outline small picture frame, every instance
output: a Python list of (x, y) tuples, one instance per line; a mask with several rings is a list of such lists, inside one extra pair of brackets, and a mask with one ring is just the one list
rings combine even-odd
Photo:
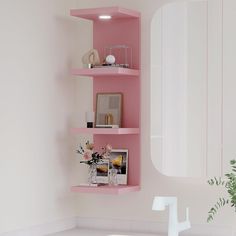
[(113, 168), (117, 169), (117, 180), (118, 184), (125, 185), (127, 185), (128, 175), (128, 149), (112, 149), (109, 159), (109, 170), (111, 170)]
[(119, 128), (121, 127), (122, 113), (122, 103), (123, 97), (122, 93), (97, 93), (96, 102), (96, 108), (95, 123), (95, 127), (100, 128)]
[(104, 160), (104, 161), (97, 163), (97, 167), (96, 168), (97, 170), (97, 174), (96, 179), (98, 184), (108, 184), (109, 178), (109, 160)]

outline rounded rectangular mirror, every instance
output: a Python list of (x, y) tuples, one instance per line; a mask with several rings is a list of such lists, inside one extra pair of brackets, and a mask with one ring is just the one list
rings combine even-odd
[[(232, 108), (232, 102), (236, 97), (232, 89), (236, 84), (232, 77), (236, 66), (235, 59), (236, 46), (233, 42), (236, 38), (236, 30), (228, 26), (229, 21), (236, 20), (236, 1), (230, 0), (192, 0), (171, 3), (159, 8), (153, 17), (151, 25), (151, 155), (154, 166), (163, 174), (169, 176), (194, 177), (217, 175), (222, 175), (230, 159), (235, 159), (236, 149), (236, 143), (232, 139), (236, 133), (236, 113)], [(227, 51), (230, 45), (232, 52)]]

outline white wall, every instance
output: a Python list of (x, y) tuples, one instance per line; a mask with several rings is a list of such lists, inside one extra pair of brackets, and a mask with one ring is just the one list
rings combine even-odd
[[(0, 5), (0, 27), (1, 31), (0, 44), (0, 97), (0, 174), (0, 232), (8, 231), (78, 215), (82, 217), (92, 217), (167, 222), (167, 212), (159, 213), (151, 211), (152, 198), (156, 195), (176, 195), (179, 200), (180, 219), (183, 219), (184, 207), (190, 206), (190, 218), (193, 224), (205, 224), (208, 210), (221, 192), (217, 189), (210, 188), (203, 179), (192, 179), (170, 178), (160, 175), (152, 164), (150, 156), (149, 130), (150, 110), (148, 104), (150, 104), (150, 27), (151, 17), (159, 6), (168, 1), (162, 0), (138, 0), (134, 1), (122, 0), (50, 0), (1, 0)], [(73, 137), (69, 134), (69, 127), (82, 121), (72, 121), (74, 116), (83, 119), (80, 111), (91, 107), (91, 101), (83, 98), (91, 91), (91, 81), (82, 79), (75, 82), (68, 73), (72, 63), (80, 66), (80, 60), (82, 53), (91, 46), (91, 27), (86, 23), (67, 17), (69, 8), (80, 7), (95, 7), (117, 5), (142, 11), (142, 143), (142, 188), (140, 192), (117, 196), (113, 196), (82, 194), (73, 194), (69, 192), (70, 183), (79, 183), (77, 174), (82, 167), (76, 167), (74, 149), (76, 144)], [(218, 225), (233, 226), (236, 219), (233, 210), (225, 208), (217, 217), (213, 224)], [(77, 104), (73, 102), (73, 97), (77, 95)], [(74, 94), (76, 86), (79, 93)]]
[[(155, 195), (173, 195), (178, 197), (179, 201), (179, 207), (180, 219), (184, 219), (184, 207), (190, 206), (190, 218), (193, 225), (206, 224), (207, 213), (209, 209), (224, 192), (217, 188), (212, 188), (207, 185), (206, 179), (176, 178), (166, 177), (158, 173), (152, 164), (150, 156), (150, 107), (146, 104), (150, 104), (150, 25), (152, 16), (161, 5), (171, 1), (159, 0), (149, 0), (145, 1), (139, 0), (134, 1), (120, 0), (103, 0), (97, 1), (88, 0), (84, 1), (79, 1), (79, 8), (108, 6), (117, 5), (141, 11), (142, 15), (142, 113), (142, 138), (141, 142), (142, 146), (142, 177), (141, 181), (142, 189), (139, 193), (132, 193), (125, 195), (117, 196), (113, 196), (85, 194), (78, 194), (77, 203), (78, 215), (81, 217), (92, 217), (149, 221), (167, 222), (167, 212), (161, 212), (159, 213), (151, 211), (152, 200)], [(231, 227), (235, 225), (236, 215), (232, 209), (225, 207), (217, 216), (215, 220), (212, 224), (215, 226), (224, 226)]]
[(77, 61), (79, 49), (78, 45), (82, 42), (80, 34), (84, 30), (78, 31), (78, 24), (69, 17), (69, 8), (76, 7), (76, 1), (52, 0), (0, 0), (0, 7), (0, 187), (0, 233), (30, 226), (52, 222), (74, 216), (76, 212), (74, 208), (75, 199), (69, 190), (73, 177), (75, 160), (71, 158), (73, 139), (68, 131), (72, 124), (72, 119), (75, 106), (74, 99), (75, 81), (71, 79), (69, 72), (71, 65)]

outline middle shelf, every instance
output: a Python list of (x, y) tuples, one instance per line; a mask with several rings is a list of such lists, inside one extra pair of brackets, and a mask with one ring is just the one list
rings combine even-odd
[(72, 128), (72, 132), (78, 134), (107, 134), (122, 135), (135, 134), (139, 134), (140, 131), (139, 128)]

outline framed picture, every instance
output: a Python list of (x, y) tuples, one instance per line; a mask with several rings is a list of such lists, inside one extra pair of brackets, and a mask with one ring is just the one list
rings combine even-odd
[(116, 170), (117, 168), (117, 180), (118, 184), (120, 184), (127, 185), (128, 167), (128, 150), (126, 149), (112, 149), (109, 160), (109, 169), (115, 168)]
[(117, 128), (121, 127), (122, 111), (122, 100), (123, 96), (122, 93), (98, 93), (96, 99), (96, 112), (95, 125), (97, 128), (100, 127), (108, 127), (112, 128), (113, 127), (117, 127)]
[(99, 183), (108, 184), (109, 176), (109, 160), (106, 160), (97, 164), (97, 174), (96, 178), (98, 185)]

